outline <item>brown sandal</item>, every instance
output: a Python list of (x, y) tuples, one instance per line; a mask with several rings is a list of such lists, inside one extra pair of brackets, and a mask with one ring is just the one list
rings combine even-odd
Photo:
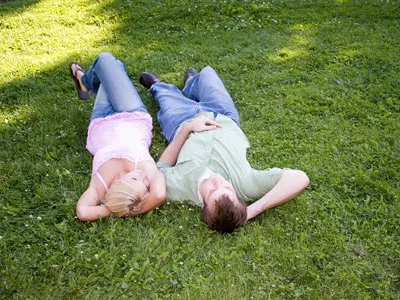
[[(80, 83), (76, 75), (77, 71), (81, 71), (81, 72), (85, 73), (84, 69), (77, 63), (76, 62), (72, 62), (69, 66), (71, 77), (75, 83), (76, 89), (77, 89), (78, 97), (83, 100), (87, 100), (89, 98), (89, 94), (86, 90), (86, 92), (83, 91)], [(72, 67), (75, 65), (75, 73)]]

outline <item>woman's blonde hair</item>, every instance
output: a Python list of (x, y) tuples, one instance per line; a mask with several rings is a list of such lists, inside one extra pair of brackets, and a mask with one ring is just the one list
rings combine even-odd
[(105, 206), (114, 214), (120, 217), (125, 216), (132, 217), (138, 214), (141, 208), (141, 204), (142, 200), (132, 186), (125, 181), (120, 179), (111, 186), (107, 192), (105, 196)]

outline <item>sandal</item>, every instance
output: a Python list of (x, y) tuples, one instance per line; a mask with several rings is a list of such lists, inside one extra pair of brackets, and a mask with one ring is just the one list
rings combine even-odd
[[(84, 69), (77, 63), (76, 62), (72, 62), (69, 66), (71, 77), (75, 83), (76, 89), (77, 89), (78, 97), (83, 100), (87, 100), (89, 98), (89, 94), (86, 90), (86, 92), (83, 91), (80, 83), (76, 75), (77, 72), (80, 71), (84, 73), (85, 73)], [(72, 67), (75, 65), (75, 74)]]

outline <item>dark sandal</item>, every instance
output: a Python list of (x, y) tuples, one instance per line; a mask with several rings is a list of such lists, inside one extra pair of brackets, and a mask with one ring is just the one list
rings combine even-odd
[[(69, 66), (71, 77), (75, 83), (76, 89), (77, 89), (78, 97), (83, 100), (87, 100), (89, 97), (89, 93), (83, 91), (79, 81), (77, 77), (76, 78), (76, 73), (79, 71), (85, 73), (84, 69), (77, 63), (76, 62), (72, 62)], [(75, 70), (75, 74), (72, 66), (75, 65), (76, 65)]]

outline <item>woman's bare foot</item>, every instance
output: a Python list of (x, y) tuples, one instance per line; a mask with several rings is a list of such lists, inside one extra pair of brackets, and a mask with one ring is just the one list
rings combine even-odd
[(73, 63), (71, 66), (71, 71), (72, 69), (73, 74), (78, 80), (81, 88), (83, 92), (87, 92), (87, 90), (83, 83), (82, 83), (81, 79), (84, 74), (84, 73), (80, 67), (77, 63)]
[(74, 80), (78, 95), (79, 99), (85, 100), (89, 98), (88, 92), (87, 88), (83, 84), (81, 79), (85, 72), (83, 68), (77, 63), (76, 62), (72, 62), (69, 66), (72, 79)]

